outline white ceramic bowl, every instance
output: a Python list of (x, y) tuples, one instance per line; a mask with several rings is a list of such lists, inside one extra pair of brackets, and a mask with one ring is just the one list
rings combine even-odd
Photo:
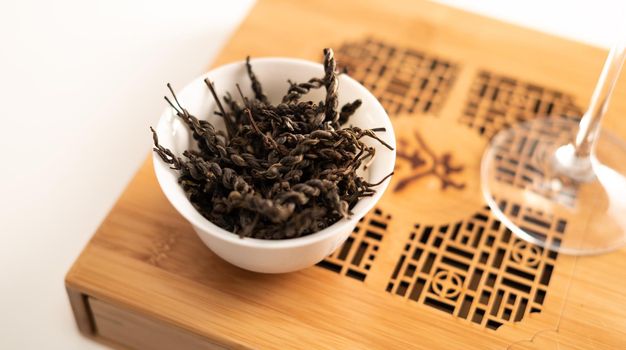
[[(375, 195), (361, 199), (352, 210), (354, 215), (348, 219), (343, 219), (325, 229), (303, 237), (281, 240), (266, 240), (240, 237), (215, 225), (201, 215), (191, 204), (177, 181), (177, 172), (171, 169), (155, 153), (153, 157), (156, 176), (165, 195), (182, 216), (189, 221), (203, 242), (214, 252), (227, 261), (244, 269), (266, 273), (282, 273), (302, 269), (317, 263), (330, 254), (346, 240), (359, 220), (373, 207), (385, 191), (390, 179), (377, 186)], [(239, 83), (245, 96), (253, 96), (244, 63), (241, 61), (219, 67), (197, 78), (177, 93), (178, 100), (190, 113), (201, 119), (209, 120), (218, 128), (225, 129), (222, 119), (212, 113), (216, 107), (209, 90), (203, 81), (207, 77), (214, 82), (217, 93), (221, 97), (228, 91), (234, 96), (238, 96), (235, 85)], [(265, 93), (272, 103), (278, 103), (288, 88), (287, 78), (301, 83), (312, 77), (323, 77), (323, 65), (303, 60), (283, 58), (260, 58), (252, 60), (253, 68), (263, 86)], [(395, 137), (389, 117), (379, 102), (365, 87), (346, 75), (340, 75), (338, 88), (339, 106), (359, 98), (364, 102), (350, 120), (350, 124), (364, 128), (384, 127), (387, 131), (376, 134), (395, 149)], [(163, 113), (156, 129), (161, 144), (180, 156), (190, 143), (190, 132), (169, 106)], [(362, 175), (370, 182), (377, 182), (394, 170), (395, 152), (384, 147), (374, 140), (364, 137), (364, 142), (377, 148), (373, 164)], [(312, 92), (304, 97), (313, 101), (323, 100), (326, 92), (323, 88)]]

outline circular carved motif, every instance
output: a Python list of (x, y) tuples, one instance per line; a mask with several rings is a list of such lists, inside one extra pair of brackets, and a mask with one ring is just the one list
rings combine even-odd
[(436, 273), (433, 279), (432, 284), (432, 288), (435, 293), (439, 296), (445, 298), (452, 298), (458, 295), (461, 291), (462, 285), (462, 281), (461, 277), (457, 274), (453, 272), (445, 270), (443, 270)]
[(511, 252), (511, 256), (515, 262), (528, 267), (536, 266), (539, 262), (541, 258), (541, 251), (539, 247), (528, 243), (524, 241), (519, 241), (515, 243)]

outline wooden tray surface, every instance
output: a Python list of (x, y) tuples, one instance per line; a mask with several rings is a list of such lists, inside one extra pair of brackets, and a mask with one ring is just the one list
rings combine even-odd
[[(190, 334), (217, 347), (270, 348), (350, 348), (603, 349), (626, 348), (626, 249), (600, 256), (578, 258), (549, 252), (518, 240), (486, 209), (480, 193), (479, 161), (490, 136), (504, 125), (540, 114), (579, 115), (588, 100), (605, 56), (605, 51), (426, 2), (403, 1), (305, 1), (260, 0), (222, 52), (213, 67), (248, 56), (293, 56), (320, 61), (322, 47), (334, 47), (338, 62), (373, 91), (391, 115), (399, 142), (396, 175), (379, 205), (364, 218), (344, 246), (318, 265), (296, 273), (273, 276), (251, 273), (229, 265), (208, 250), (161, 193), (148, 158), (67, 275), (66, 284), (81, 331), (100, 340), (116, 342), (115, 335), (103, 340), (107, 325), (94, 320), (92, 314), (111, 306)], [(557, 240), (565, 238), (574, 220), (522, 207), (513, 200), (506, 202), (506, 210), (523, 225)], [(605, 126), (626, 138), (624, 88), (621, 82)], [(507, 150), (505, 154), (516, 163), (502, 174), (523, 182), (525, 150)], [(125, 334), (122, 328), (108, 334)]]

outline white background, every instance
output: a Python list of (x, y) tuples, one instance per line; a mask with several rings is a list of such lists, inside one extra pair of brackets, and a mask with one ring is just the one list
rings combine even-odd
[[(91, 1), (67, 0), (41, 2), (29, 0), (9, 2), (0, 0), (0, 199), (0, 349), (94, 349), (103, 347), (81, 337), (76, 330), (63, 285), (64, 275), (149, 151), (150, 145), (148, 125), (154, 125), (164, 105), (162, 98), (168, 81), (179, 87), (203, 72), (252, 5), (252, 0), (220, 1), (199, 0), (167, 1)], [(478, 1), (446, 0), (441, 2), (608, 48), (613, 41), (615, 23), (626, 21), (621, 1), (599, 0), (581, 2), (565, 1)]]

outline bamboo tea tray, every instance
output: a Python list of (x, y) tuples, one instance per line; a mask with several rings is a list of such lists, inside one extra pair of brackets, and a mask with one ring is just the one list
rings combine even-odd
[[(252, 56), (288, 56), (320, 61), (322, 47), (334, 47), (338, 62), (375, 93), (390, 114), (399, 140), (396, 175), (382, 200), (361, 222), (344, 246), (318, 265), (299, 272), (281, 275), (256, 274), (233, 267), (212, 253), (168, 202), (156, 182), (149, 157), (67, 275), (66, 286), (78, 325), (83, 334), (116, 347), (140, 349), (287, 348), (559, 349), (626, 349), (626, 249), (595, 257), (573, 257), (552, 253), (518, 240), (486, 210), (479, 187), (479, 161), (490, 135), (509, 123), (542, 114), (580, 114), (588, 100), (607, 52), (427, 2), (406, 0), (314, 1), (260, 0), (212, 66)], [(567, 238), (567, 227), (577, 223), (504, 200), (507, 210), (524, 226), (557, 240)], [(513, 181), (524, 181), (526, 147), (502, 151), (510, 161), (501, 171)], [(626, 139), (626, 100), (616, 97), (604, 125)], [(616, 94), (624, 97), (626, 79), (622, 79)]]

